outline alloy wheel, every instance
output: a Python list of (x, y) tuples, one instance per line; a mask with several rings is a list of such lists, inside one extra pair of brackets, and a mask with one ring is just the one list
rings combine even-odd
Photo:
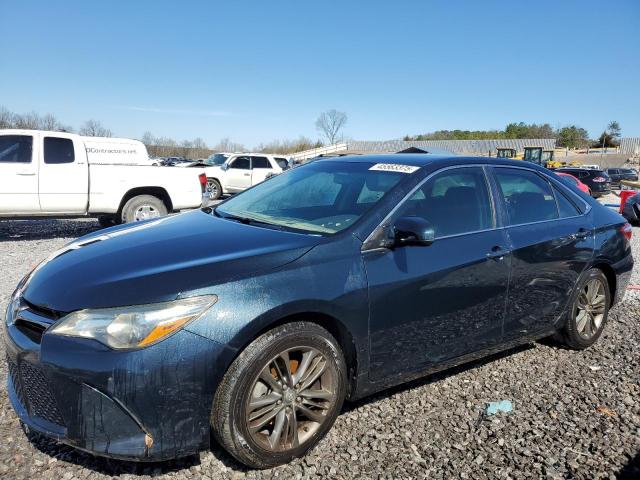
[(252, 385), (245, 409), (245, 416), (248, 432), (256, 443), (268, 451), (281, 452), (297, 448), (313, 437), (327, 419), (328, 415), (336, 401), (338, 385), (338, 376), (332, 363), (328, 361), (320, 351), (311, 347), (295, 347), (284, 351), (271, 359), (262, 369)]
[(218, 190), (217, 185), (213, 182), (208, 180), (206, 189), (209, 194), (210, 198), (217, 198), (218, 194)]
[(606, 309), (606, 299), (605, 286), (601, 280), (594, 278), (586, 283), (579, 294), (576, 303), (576, 325), (578, 333), (585, 339), (589, 339), (597, 333), (602, 325)]

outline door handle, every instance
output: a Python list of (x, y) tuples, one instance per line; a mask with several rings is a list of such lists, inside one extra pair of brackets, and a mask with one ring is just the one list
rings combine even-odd
[(500, 246), (494, 246), (491, 250), (491, 251), (486, 254), (486, 258), (496, 260), (498, 261), (503, 259), (505, 255), (506, 255), (510, 253), (510, 251)]
[(586, 238), (589, 234), (589, 232), (588, 230), (584, 228), (580, 228), (576, 233), (571, 235), (570, 237), (573, 239), (582, 239)]
[(245, 173), (242, 175), (246, 176), (250, 176), (251, 174), (249, 173)]
[(34, 176), (35, 174), (35, 172), (25, 171), (19, 171), (18, 170), (17, 175), (24, 176)]

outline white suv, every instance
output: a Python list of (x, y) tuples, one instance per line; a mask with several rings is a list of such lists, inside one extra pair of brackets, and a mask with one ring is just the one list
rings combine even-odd
[(211, 200), (216, 200), (224, 194), (237, 193), (263, 181), (267, 178), (281, 173), (290, 167), (288, 159), (283, 156), (260, 153), (218, 153), (210, 156), (206, 162), (205, 172), (207, 177), (207, 189)]

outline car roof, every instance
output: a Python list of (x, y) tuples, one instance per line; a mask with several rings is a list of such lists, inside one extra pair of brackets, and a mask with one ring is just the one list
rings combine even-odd
[(522, 160), (513, 160), (494, 157), (464, 156), (453, 155), (421, 154), (410, 154), (400, 153), (395, 154), (358, 155), (335, 157), (322, 157), (317, 159), (316, 162), (339, 162), (362, 163), (382, 163), (422, 167), (434, 167), (454, 165), (477, 164), (501, 165), (510, 166), (524, 166), (540, 170), (541, 166)]

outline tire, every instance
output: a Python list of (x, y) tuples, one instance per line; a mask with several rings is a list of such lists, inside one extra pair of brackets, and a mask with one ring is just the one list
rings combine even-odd
[(219, 181), (213, 178), (207, 178), (207, 190), (210, 194), (210, 200), (215, 200), (219, 199), (222, 195), (223, 191), (221, 185)]
[[(579, 281), (573, 297), (566, 324), (561, 333), (563, 343), (570, 348), (580, 350), (587, 348), (595, 343), (601, 335), (607, 320), (611, 301), (611, 295), (607, 278), (600, 269), (592, 268), (584, 274)], [(581, 305), (593, 303), (589, 309), (591, 314), (580, 309)], [(589, 297), (590, 292), (595, 292), (595, 297)], [(598, 284), (598, 290), (591, 289)], [(597, 298), (597, 301), (590, 298)]]
[(97, 217), (97, 219), (101, 227), (107, 228), (113, 226), (120, 224), (118, 216), (114, 215), (101, 215)]
[[(317, 444), (331, 427), (341, 410), (346, 390), (346, 364), (338, 343), (329, 332), (316, 324), (305, 322), (296, 322), (277, 327), (260, 336), (244, 349), (227, 370), (215, 394), (211, 416), (212, 432), (218, 443), (239, 461), (252, 468), (267, 468), (288, 462), (294, 458), (302, 456)], [(251, 408), (249, 400), (272, 398), (267, 405)], [(280, 376), (286, 364), (293, 381), (287, 380), (287, 372)], [(319, 370), (323, 372), (316, 381), (311, 380)], [(283, 387), (282, 378), (295, 387)], [(287, 351), (288, 362), (278, 355)], [(302, 388), (307, 380), (312, 382), (309, 388)], [(274, 435), (279, 424), (281, 435)], [(304, 409), (313, 415), (307, 417)], [(309, 405), (308, 401), (314, 401), (316, 405)], [(289, 429), (290, 424), (299, 427)], [(324, 408), (318, 408), (317, 404), (322, 404)], [(273, 418), (265, 424), (266, 418)], [(317, 397), (318, 392), (325, 398)], [(272, 439), (276, 445), (270, 446)]]
[(128, 200), (122, 209), (121, 218), (123, 223), (127, 223), (149, 219), (167, 215), (167, 208), (161, 199), (151, 195), (138, 195)]

